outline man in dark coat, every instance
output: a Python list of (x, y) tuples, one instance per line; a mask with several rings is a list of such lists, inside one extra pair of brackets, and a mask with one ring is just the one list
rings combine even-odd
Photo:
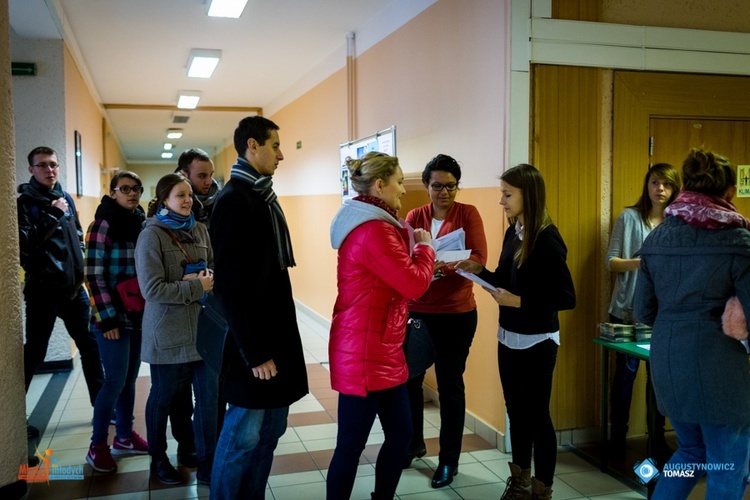
[(224, 396), (229, 404), (216, 451), (211, 486), (211, 499), (264, 498), (266, 484), (278, 439), (285, 433), (289, 406), (308, 393), (306, 370), (288, 270), (295, 264), (286, 220), (272, 188), (272, 177), (283, 155), (280, 149), (278, 126), (266, 118), (255, 116), (242, 119), (234, 133), (234, 144), (239, 156), (228, 181), (216, 200), (211, 220), (210, 234), (214, 252), (215, 293), (222, 303), (229, 327), (221, 376)]
[[(47, 147), (38, 147), (29, 152), (28, 159), (31, 180), (18, 187), (19, 197), (17, 201), (21, 264), (25, 271), (24, 295), (26, 306), (26, 315), (24, 355), (25, 386), (27, 391), (36, 370), (44, 361), (56, 318), (61, 318), (80, 352), (82, 369), (92, 406), (102, 385), (103, 373), (96, 339), (89, 331), (89, 300), (83, 284), (83, 233), (72, 197), (63, 190), (58, 180), (60, 166), (55, 151)], [(30, 438), (38, 435), (38, 431), (30, 425), (27, 430)]]

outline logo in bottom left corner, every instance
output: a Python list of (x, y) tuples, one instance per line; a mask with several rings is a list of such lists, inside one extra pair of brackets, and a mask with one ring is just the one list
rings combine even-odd
[(660, 474), (655, 462), (652, 458), (647, 458), (640, 462), (636, 463), (634, 467), (634, 471), (639, 480), (643, 484), (647, 484), (651, 481), (657, 478)]

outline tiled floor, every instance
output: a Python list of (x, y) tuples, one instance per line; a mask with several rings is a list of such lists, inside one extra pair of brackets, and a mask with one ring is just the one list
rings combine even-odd
[[(84, 479), (29, 484), (28, 499), (54, 498), (163, 499), (208, 498), (209, 488), (197, 485), (194, 470), (179, 468), (186, 481), (183, 485), (168, 487), (149, 478), (149, 456), (118, 457), (118, 474), (107, 475), (94, 472), (84, 461), (90, 440), (92, 411), (80, 369), (78, 364), (70, 373), (36, 375), (27, 396), (29, 420), (43, 431), (37, 449), (51, 451), (52, 463), (61, 466), (83, 466)], [(305, 348), (311, 394), (293, 405), (290, 412), (289, 427), (278, 446), (266, 495), (266, 499), (285, 500), (324, 499), (327, 468), (335, 448), (337, 393), (330, 389), (327, 367), (327, 331), (300, 313), (300, 327)], [(499, 452), (478, 436), (465, 429), (459, 472), (451, 486), (437, 490), (430, 488), (430, 480), (437, 465), (439, 410), (428, 402), (425, 411), (425, 433), (428, 455), (403, 472), (397, 491), (398, 499), (498, 499), (504, 490), (510, 456)], [(643, 499), (642, 493), (603, 473), (569, 449), (559, 448), (556, 480), (553, 487), (555, 499), (601, 498), (606, 499)], [(383, 434), (376, 421), (361, 461), (352, 499), (369, 499), (374, 485), (374, 464)], [(145, 437), (144, 410), (150, 382), (148, 365), (144, 364), (138, 381), (135, 430)], [(176, 442), (169, 440), (170, 459), (175, 463)]]

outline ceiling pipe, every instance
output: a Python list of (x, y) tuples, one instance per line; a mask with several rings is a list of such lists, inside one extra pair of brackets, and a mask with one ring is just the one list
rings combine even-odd
[(355, 36), (354, 32), (346, 32), (347, 48), (347, 56), (346, 60), (347, 74), (347, 99), (348, 121), (348, 140), (352, 141), (356, 139), (356, 94), (355, 96), (356, 82), (355, 53)]

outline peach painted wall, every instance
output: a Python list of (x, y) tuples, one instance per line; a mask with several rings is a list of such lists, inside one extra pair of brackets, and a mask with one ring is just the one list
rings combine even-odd
[[(406, 174), (419, 174), (427, 161), (439, 152), (455, 156), (464, 165), (460, 201), (477, 206), (484, 219), (489, 245), (489, 266), (494, 269), (500, 252), (504, 222), (497, 204), (499, 197), (498, 177), (505, 165), (505, 90), (507, 83), (507, 3), (490, 0), (458, 0), (436, 3), (356, 59), (357, 136), (365, 136), (395, 124), (397, 128), (397, 155)], [(336, 254), (330, 246), (329, 225), (340, 204), (338, 145), (348, 140), (346, 71), (342, 69), (270, 117), (280, 128), (281, 147), (285, 157), (274, 177), (274, 186), (287, 217), (298, 264), (291, 272), (295, 298), (329, 321), (336, 295)], [(478, 288), (479, 325), (466, 372), (467, 410), (496, 429), (504, 432), (504, 407), (496, 362), (497, 305), (488, 295)], [(419, 186), (406, 196), (414, 206), (428, 202)], [(434, 377), (427, 380), (434, 387)], [(402, 217), (410, 207), (404, 206)]]
[[(84, 231), (92, 220), (100, 199), (100, 171), (104, 163), (102, 120), (103, 116), (97, 104), (91, 95), (68, 48), (64, 45), (65, 111), (65, 137), (68, 163), (67, 174), (63, 182), (66, 189), (74, 197)], [(74, 131), (81, 133), (83, 188), (83, 197), (76, 197), (76, 176)]]

